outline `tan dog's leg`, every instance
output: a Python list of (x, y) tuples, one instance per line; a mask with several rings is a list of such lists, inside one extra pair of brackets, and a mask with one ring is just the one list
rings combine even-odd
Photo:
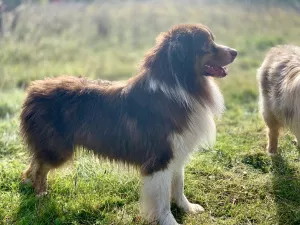
[(22, 176), (23, 183), (28, 184), (33, 184), (32, 175), (32, 173), (34, 165), (33, 161), (32, 160), (29, 166), (28, 166), (26, 170), (23, 171)]
[(264, 112), (263, 114), (265, 122), (267, 126), (268, 143), (267, 150), (270, 155), (273, 155), (277, 153), (278, 140), (279, 134), (279, 130), (281, 126), (274, 116), (269, 112)]
[(47, 175), (51, 168), (50, 166), (43, 163), (41, 163), (34, 159), (33, 158), (29, 166), (23, 173), (23, 182), (26, 183), (32, 183), (33, 186), (37, 195), (39, 196), (47, 194)]
[(34, 188), (38, 196), (46, 195), (47, 193), (47, 177), (49, 170), (50, 172), (51, 167), (45, 164), (39, 163), (38, 163), (36, 167), (36, 171), (33, 172), (35, 172), (34, 175), (35, 178), (33, 179), (35, 180), (34, 184)]

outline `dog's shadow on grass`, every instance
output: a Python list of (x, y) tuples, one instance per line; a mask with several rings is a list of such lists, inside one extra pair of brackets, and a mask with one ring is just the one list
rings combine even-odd
[(15, 220), (20, 224), (56, 224), (56, 220), (59, 216), (59, 209), (57, 204), (52, 197), (48, 195), (39, 197), (36, 196), (33, 190), (33, 188), (28, 185), (20, 183), (19, 188), (19, 192), (20, 196), (19, 205), (18, 209), (15, 215)]
[[(19, 191), (20, 197), (18, 210), (17, 210), (13, 219), (20, 224), (36, 224), (41, 225), (52, 224), (99, 224), (107, 224), (107, 220), (106, 216), (112, 214), (116, 207), (120, 207), (124, 204), (117, 199), (103, 202), (96, 207), (94, 205), (84, 204), (79, 208), (73, 207), (69, 200), (71, 199), (71, 201), (77, 197), (76, 193), (66, 196), (49, 191), (47, 195), (39, 197), (35, 195), (33, 188), (29, 185), (24, 184), (20, 183), (19, 187)], [(113, 221), (111, 224), (115, 224)]]
[(300, 176), (297, 172), (296, 168), (292, 167), (280, 154), (276, 156), (272, 157), (272, 161), (273, 179), (272, 178), (274, 197), (275, 195), (275, 201), (277, 209), (278, 224), (281, 225), (288, 225), (286, 224), (293, 225), (300, 224)]
[[(32, 187), (28, 186), (29, 185), (20, 184), (19, 190), (20, 196), (19, 207), (15, 215), (14, 221), (16, 221), (20, 224), (36, 224), (40, 225), (53, 224), (70, 224), (74, 222), (77, 224), (95, 224), (102, 221), (105, 216), (102, 212), (102, 207), (94, 209), (87, 206), (83, 206), (80, 210), (73, 209), (69, 206), (65, 207), (64, 198), (67, 196), (57, 195), (52, 193), (48, 193), (47, 195), (38, 197), (35, 194)], [(74, 198), (74, 196), (70, 196), (70, 198)]]
[(172, 214), (173, 214), (175, 218), (178, 223), (183, 224), (184, 222), (184, 218), (187, 214), (174, 203), (171, 204), (171, 208)]

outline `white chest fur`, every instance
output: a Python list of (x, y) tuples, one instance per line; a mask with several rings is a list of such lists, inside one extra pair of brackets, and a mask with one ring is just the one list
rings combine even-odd
[(189, 117), (188, 128), (181, 134), (174, 133), (170, 135), (169, 139), (173, 146), (174, 154), (176, 158), (187, 158), (189, 154), (197, 147), (208, 147), (212, 146), (215, 142), (216, 138), (216, 128), (214, 120), (214, 116), (219, 116), (224, 110), (224, 102), (223, 97), (218, 88), (214, 82), (208, 82), (213, 98), (213, 102), (209, 103), (204, 106), (194, 100), (189, 104), (192, 106), (192, 112)]
[(214, 81), (207, 78), (207, 83), (210, 87), (209, 88), (212, 98), (213, 102), (207, 102), (207, 105), (202, 105), (198, 102), (185, 91), (179, 84), (175, 87), (169, 87), (165, 84), (158, 81), (152, 78), (148, 78), (148, 90), (155, 92), (159, 90), (163, 92), (167, 97), (176, 101), (180, 104), (184, 104), (188, 106), (192, 111), (189, 117), (188, 128), (184, 132), (180, 134), (174, 133), (169, 136), (169, 139), (173, 146), (175, 157), (186, 158), (190, 152), (192, 152), (198, 144), (202, 147), (212, 146), (214, 144), (216, 136), (216, 128), (214, 120), (214, 116), (219, 116), (224, 110), (224, 102), (223, 97)]

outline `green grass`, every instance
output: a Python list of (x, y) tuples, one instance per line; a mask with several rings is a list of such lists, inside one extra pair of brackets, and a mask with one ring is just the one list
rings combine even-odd
[(7, 32), (1, 43), (0, 49), (0, 224), (145, 224), (140, 216), (138, 203), (140, 183), (138, 173), (130, 168), (117, 167), (106, 162), (97, 160), (87, 153), (79, 152), (74, 162), (50, 174), (49, 179), (49, 195), (43, 198), (36, 198), (31, 187), (20, 184), (20, 175), (28, 161), (28, 154), (21, 142), (18, 132), (20, 108), (25, 95), (24, 89), (31, 80), (62, 74), (83, 75), (92, 78), (124, 79), (133, 75), (146, 50), (153, 45), (157, 34), (168, 29), (173, 24), (189, 22), (200, 22), (209, 26), (216, 36), (216, 41), (238, 49), (239, 54), (234, 64), (230, 66), (230, 75), (218, 81), (225, 98), (227, 110), (221, 119), (217, 120), (217, 142), (213, 149), (200, 151), (194, 154), (186, 169), (186, 181), (185, 192), (189, 199), (204, 206), (206, 211), (199, 215), (187, 215), (174, 206), (173, 212), (177, 220), (185, 224), (218, 224), (234, 225), (239, 224), (292, 225), (300, 224), (300, 164), (299, 152), (292, 143), (293, 137), (288, 131), (284, 131), (279, 144), (281, 155), (272, 159), (265, 154), (266, 139), (263, 121), (258, 112), (257, 101), (258, 93), (255, 74), (267, 50), (274, 45), (287, 43), (300, 44), (300, 14), (289, 8), (282, 8), (270, 5), (269, 8), (252, 5), (212, 3), (208, 4), (199, 3), (195, 5), (165, 0), (160, 4), (151, 1), (137, 2), (95, 4), (91, 5), (74, 4), (70, 6), (33, 6), (22, 12), (20, 19), (14, 32)]

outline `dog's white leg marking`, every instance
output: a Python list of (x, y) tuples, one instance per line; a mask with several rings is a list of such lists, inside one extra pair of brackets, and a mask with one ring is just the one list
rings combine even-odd
[(176, 168), (173, 175), (172, 186), (172, 197), (178, 207), (182, 208), (185, 212), (194, 214), (196, 213), (200, 213), (204, 211), (204, 208), (198, 204), (196, 204), (190, 203), (184, 194), (184, 167), (183, 165), (178, 168)]
[(170, 200), (171, 194), (172, 171), (169, 167), (166, 170), (160, 171), (148, 176), (143, 176), (143, 184), (141, 196), (141, 208), (144, 218), (155, 225), (158, 221), (160, 225), (178, 225), (174, 217), (171, 212)]

